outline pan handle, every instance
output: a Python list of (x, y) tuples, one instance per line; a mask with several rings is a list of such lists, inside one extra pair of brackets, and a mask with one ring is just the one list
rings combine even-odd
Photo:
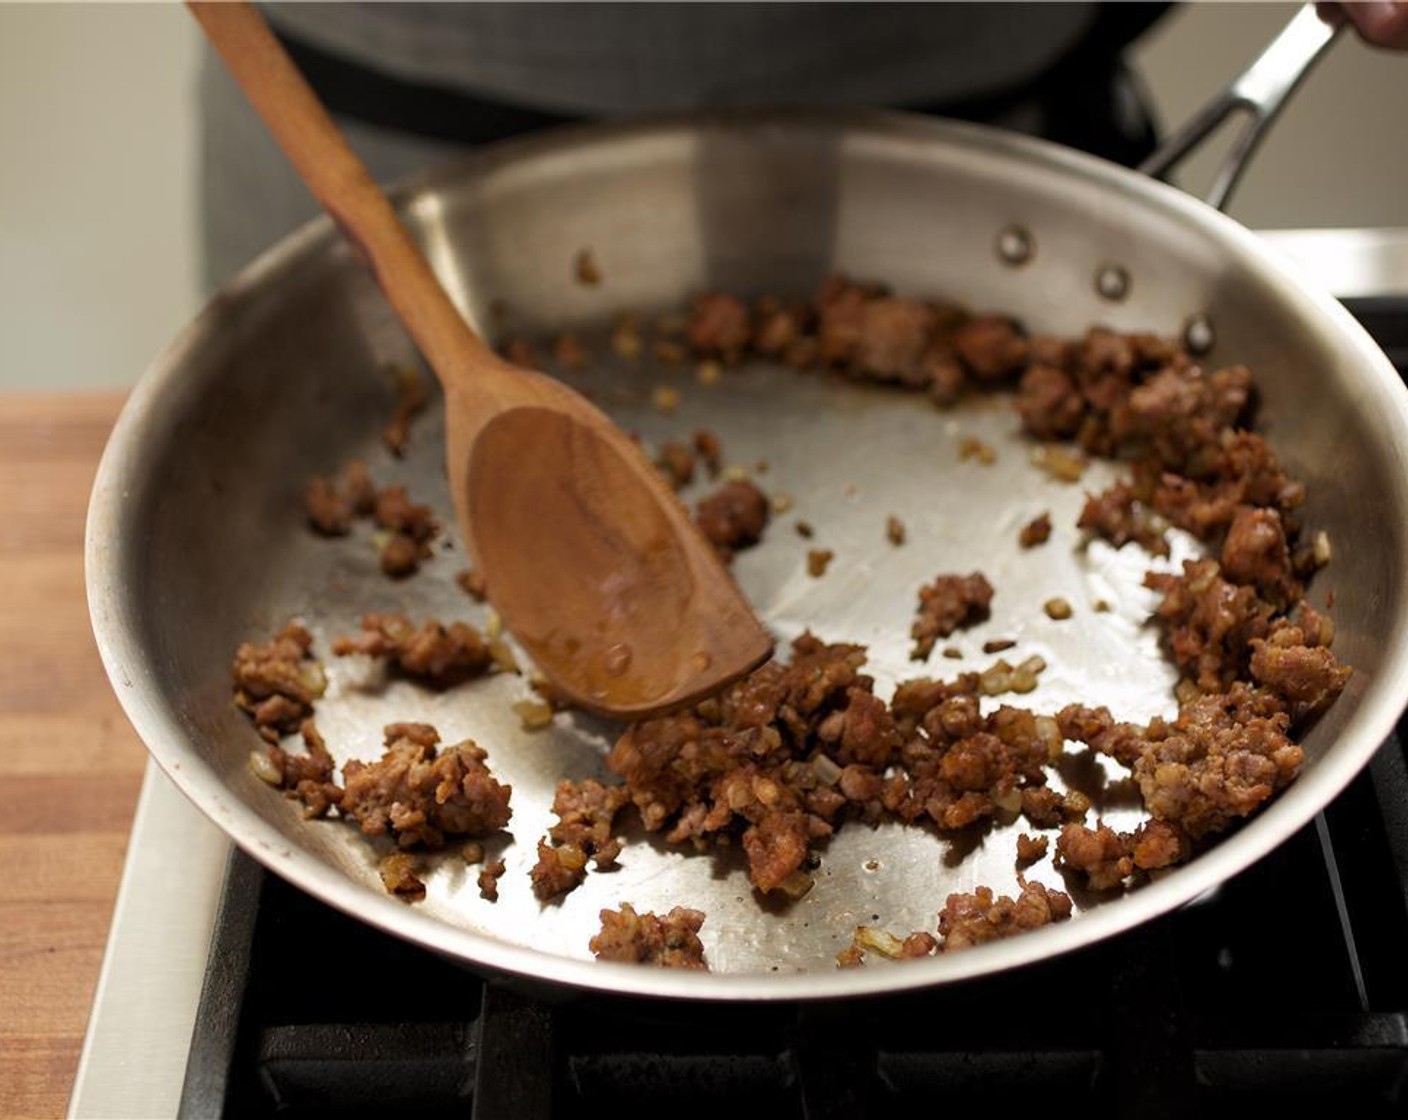
[(1223, 162), (1205, 199), (1218, 210), (1225, 209), (1235, 186), (1264, 135), (1285, 101), (1340, 32), (1342, 26), (1332, 26), (1320, 18), (1313, 5), (1308, 2), (1246, 70), (1228, 85), (1141, 164), (1138, 170), (1160, 180), (1234, 113), (1243, 112), (1249, 116)]

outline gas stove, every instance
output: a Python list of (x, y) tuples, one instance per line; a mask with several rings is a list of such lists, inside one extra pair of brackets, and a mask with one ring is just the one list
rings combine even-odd
[[(449, 1116), (542, 1117), (654, 1105), (678, 1120), (694, 1116), (858, 1117), (906, 1107), (982, 1105), (1033, 1097), (1042, 1111), (1095, 1107), (1103, 1113), (1144, 1117), (1241, 1115), (1248, 1106), (1332, 1105), (1357, 1117), (1402, 1116), (1408, 1099), (1408, 733), (1406, 722), (1350, 787), (1306, 828), (1262, 861), (1187, 908), (1080, 952), (1001, 975), (901, 996), (802, 1005), (710, 1006), (534, 990), (494, 981), (356, 922), (298, 892), (238, 852), (149, 764), (70, 1112), (73, 1117)], [(1268, 233), (1267, 239), (1346, 303), (1408, 376), (1408, 231), (1330, 230)]]

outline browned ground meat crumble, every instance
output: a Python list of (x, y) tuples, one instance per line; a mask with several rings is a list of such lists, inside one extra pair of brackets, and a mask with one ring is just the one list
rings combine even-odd
[(576, 371), (581, 369), (588, 363), (588, 354), (580, 339), (572, 332), (563, 332), (554, 339), (552, 350), (552, 359), (555, 365), (566, 371)]
[(834, 558), (834, 551), (829, 549), (813, 549), (808, 551), (806, 564), (808, 573), (812, 578), (820, 578), (824, 576), (831, 562)]
[(911, 656), (915, 660), (927, 659), (938, 639), (947, 637), (956, 630), (970, 626), (987, 619), (994, 590), (982, 573), (974, 572), (967, 576), (940, 575), (930, 584), (920, 588), (918, 614), (911, 633), (916, 643)]
[(717, 478), (723, 467), (721, 439), (709, 429), (699, 429), (693, 434), (692, 441), (694, 451), (703, 463), (710, 478)]
[[(952, 682), (918, 679), (900, 685), (888, 706), (873, 695), (873, 680), (860, 672), (865, 656), (862, 646), (825, 644), (808, 634), (794, 642), (792, 664), (773, 661), (713, 699), (675, 716), (638, 723), (623, 733), (607, 763), (623, 778), (645, 826), (673, 843), (739, 842), (755, 887), (764, 892), (783, 888), (803, 869), (810, 849), (849, 819), (924, 821), (945, 832), (987, 822), (1002, 812), (1022, 813), (1038, 828), (1066, 827), (1058, 843), (1058, 866), (1085, 875), (1093, 889), (1109, 889), (1132, 876), (1188, 858), (1193, 840), (1224, 828), (1252, 812), (1294, 776), (1302, 755), (1285, 734), (1291, 719), (1276, 694), (1238, 682), (1228, 694), (1199, 694), (1182, 703), (1177, 719), (1138, 725), (1116, 722), (1106, 710), (1070, 705), (1051, 718), (1006, 705), (982, 716), (978, 699), (1013, 684), (1018, 671), (965, 673)], [(1061, 758), (1067, 738), (1086, 745), (1130, 769), (1154, 820), (1130, 836), (1080, 825), (1091, 806), (1079, 792), (1060, 794), (1046, 788), (1047, 769)]]
[[(1024, 741), (1059, 757), (1063, 738), (1086, 744), (1129, 769), (1153, 818), (1131, 834), (1084, 825), (1089, 798), (1045, 788), (1040, 750), (1033, 750), (1028, 772), (995, 759), (990, 730), (975, 723), (978, 687), (915, 681), (901, 687), (888, 709), (872, 696), (857, 670), (863, 650), (802, 639), (791, 667), (772, 665), (691, 713), (632, 727), (611, 757), (648, 826), (679, 842), (739, 831), (755, 885), (770, 890), (797, 872), (808, 846), (853, 814), (875, 821), (883, 812), (957, 829), (1013, 805), (1041, 828), (1059, 828), (1057, 864), (1099, 890), (1189, 858), (1194, 842), (1249, 815), (1295, 775), (1302, 759), (1289, 730), (1333, 701), (1350, 674), (1328, 650), (1334, 633), (1327, 619), (1301, 601), (1317, 552), (1301, 544), (1296, 513), (1305, 496), (1261, 436), (1249, 430), (1256, 391), (1244, 366), (1205, 371), (1174, 343), (1156, 336), (1092, 329), (1079, 339), (1027, 338), (1015, 322), (892, 297), (881, 288), (835, 277), (808, 306), (761, 301), (751, 309), (735, 297), (709, 296), (696, 301), (690, 338), (702, 352), (734, 361), (749, 353), (928, 391), (943, 404), (970, 388), (1017, 381), (1017, 411), (1035, 439), (1074, 441), (1079, 451), (1048, 449), (1074, 464), (1093, 454), (1130, 462), (1130, 476), (1088, 501), (1079, 526), (1118, 545), (1134, 540), (1154, 554), (1167, 554), (1167, 528), (1184, 529), (1209, 545), (1215, 558), (1188, 563), (1182, 575), (1150, 574), (1147, 583), (1164, 597), (1155, 617), (1182, 672), (1179, 716), (1144, 726), (1116, 722), (1106, 710), (1071, 706), (1051, 718), (1006, 708), (1044, 731)], [(914, 656), (926, 657), (940, 638), (986, 617), (993, 588), (978, 574), (941, 577), (922, 591)], [(865, 715), (878, 743), (879, 770), (838, 750), (839, 733)], [(1034, 885), (1016, 902), (958, 895), (957, 910), (1038, 913), (1043, 896)], [(788, 704), (800, 666), (837, 684), (808, 705)], [(1049, 514), (1022, 529), (1024, 548), (1049, 540)], [(1022, 858), (1042, 858), (1047, 837), (1025, 841)], [(942, 717), (958, 721), (968, 700), (967, 724), (941, 733)], [(1053, 601), (1053, 617), (1067, 617), (1070, 607)], [(1064, 917), (1069, 900), (1050, 912)]]
[(590, 246), (578, 251), (574, 264), (574, 275), (577, 281), (585, 286), (595, 287), (601, 284), (603, 280), (603, 275)]
[(1227, 694), (1201, 696), (1183, 705), (1172, 725), (1149, 727), (1150, 742), (1132, 767), (1146, 806), (1157, 820), (1176, 823), (1194, 838), (1224, 829), (1237, 819), (1248, 816), (1296, 777), (1303, 760), (1303, 750), (1288, 738), (1290, 719), (1280, 701), (1273, 695), (1237, 682)]
[(606, 786), (591, 778), (579, 783), (563, 780), (556, 788), (553, 809), (560, 821), (549, 829), (549, 840), (540, 841), (538, 848), (539, 860), (530, 873), (534, 891), (540, 899), (547, 900), (573, 890), (585, 877), (589, 857), (599, 871), (615, 867), (622, 845), (612, 834), (617, 813), (631, 800), (624, 786)]
[(761, 490), (750, 481), (741, 480), (727, 483), (717, 491), (701, 500), (696, 507), (695, 522), (704, 536), (726, 562), (738, 551), (759, 543), (770, 518), (770, 503)]
[(477, 877), (477, 883), (481, 896), (491, 902), (498, 901), (498, 882), (506, 870), (506, 862), (500, 859), (486, 863)]
[(1100, 822), (1094, 830), (1073, 822), (1064, 827), (1057, 841), (1056, 867), (1085, 874), (1088, 888), (1097, 892), (1119, 888), (1136, 869), (1147, 871), (1167, 867), (1182, 861), (1188, 854), (1188, 836), (1179, 826), (1156, 818), (1145, 823), (1132, 833), (1119, 833)]
[(391, 486), (378, 491), (364, 463), (355, 460), (347, 464), (337, 482), (317, 476), (310, 481), (305, 497), (305, 509), (311, 526), (322, 535), (344, 535), (350, 531), (355, 518), (371, 517), (386, 536), (380, 547), (381, 568), (386, 574), (399, 578), (416, 572), (421, 562), (432, 555), (431, 542), (442, 530), (430, 507), (413, 503), (403, 486)]
[(889, 515), (886, 521), (886, 538), (892, 545), (899, 546), (904, 545), (906, 538), (906, 526), (897, 516)]
[(722, 294), (703, 295), (694, 301), (687, 330), (687, 340), (694, 354), (704, 357), (718, 357), (729, 362), (738, 361), (750, 342), (751, 332), (748, 307), (738, 297)]
[(972, 893), (951, 893), (938, 917), (938, 938), (926, 931), (916, 931), (903, 939), (865, 926), (858, 927), (850, 944), (836, 956), (836, 967), (851, 968), (863, 964), (869, 951), (894, 960), (912, 960), (960, 950), (1018, 934), (1069, 918), (1073, 907), (1072, 899), (1062, 891), (1051, 889), (1036, 881), (1028, 882), (1019, 875), (1020, 893), (1016, 899), (1003, 895), (996, 898), (990, 888), (981, 885)]
[(547, 901), (564, 895), (575, 889), (585, 879), (587, 859), (586, 853), (572, 846), (554, 847), (545, 839), (541, 839), (537, 846), (538, 860), (530, 871), (530, 877), (534, 893), (540, 900)]
[[(540, 843), (531, 882), (540, 899), (554, 898), (581, 883), (589, 860), (611, 867), (621, 848), (612, 834), (618, 813), (630, 803), (648, 830), (701, 849), (737, 845), (757, 890), (802, 896), (817, 846), (848, 820), (922, 822), (946, 834), (1023, 816), (1037, 829), (1056, 831), (1054, 866), (1071, 882), (1096, 891), (1123, 889), (1190, 858), (1211, 837), (1253, 814), (1297, 775), (1304, 757), (1291, 735), (1336, 698), (1351, 673), (1332, 654), (1333, 624), (1304, 600), (1305, 587), (1328, 553), (1305, 540), (1299, 514), (1305, 491), (1253, 430), (1256, 389), (1245, 366), (1205, 370), (1173, 341), (1095, 327), (1076, 340), (1027, 335), (1012, 319), (893, 297), (883, 287), (832, 277), (809, 304), (710, 293), (695, 300), (682, 335), (692, 357), (717, 367), (753, 355), (923, 391), (945, 406), (969, 391), (1012, 386), (1023, 428), (1045, 446), (1045, 469), (1068, 482), (1077, 479), (1088, 455), (1117, 459), (1129, 472), (1103, 493), (1089, 495), (1077, 525), (1090, 535), (1167, 556), (1169, 529), (1185, 530), (1207, 547), (1208, 557), (1145, 578), (1160, 600), (1154, 615), (1180, 679), (1177, 716), (1139, 724), (1117, 721), (1106, 708), (1072, 704), (1049, 716), (1005, 705), (983, 715), (981, 697), (1033, 689), (1042, 659), (899, 685), (888, 704), (875, 697), (862, 646), (797, 638), (789, 664), (776, 659), (694, 708), (627, 727), (607, 760), (623, 784), (562, 783), (554, 807), (560, 821)], [(1016, 899), (985, 888), (949, 895), (933, 932), (901, 938), (862, 927), (837, 964), (859, 964), (870, 951), (899, 960), (961, 949), (1068, 918), (1071, 898), (1020, 876)], [(366, 797), (362, 764), (348, 764), (346, 791), (332, 784), (331, 763), (311, 722), (305, 725), (306, 756), (268, 755), (278, 781), (314, 815), (333, 808), (415, 844), (437, 827), (435, 813), (412, 799), (399, 826), (382, 798)], [(484, 672), (491, 660), (477, 634), (429, 624), (418, 630), (400, 616), (368, 616), (362, 637), (341, 640), (333, 650), (390, 657), (405, 672), (445, 683)], [(607, 910), (591, 949), (600, 957), (702, 967), (698, 912), (676, 909), (664, 918)], [(403, 491), (376, 491), (363, 466), (352, 463), (338, 484), (316, 479), (308, 496), (309, 519), (323, 533), (346, 532), (354, 517), (372, 515), (420, 549), (426, 539)], [(1127, 834), (1090, 818), (1090, 797), (1048, 788), (1048, 774), (1072, 743), (1113, 760), (1137, 789), (1151, 818)], [(260, 731), (273, 738), (302, 724), (317, 693), (262, 685), (262, 696), (241, 683), (241, 663), (254, 681), (297, 674), (309, 651), (293, 634), (283, 647), (242, 647), (235, 675), (245, 711), (269, 703)], [(938, 640), (988, 617), (994, 588), (976, 573), (940, 576), (921, 590), (913, 657), (927, 659)], [(760, 540), (771, 509), (767, 498), (752, 482), (732, 481), (697, 506), (698, 526), (725, 559)], [(657, 463), (676, 489), (723, 467), (718, 437), (702, 431), (661, 447)], [(378, 790), (435, 766), (434, 740), (390, 731)], [(1051, 837), (1020, 834), (1018, 867), (1046, 858)], [(1051, 519), (1044, 513), (1020, 530), (1023, 548), (1049, 540)], [(905, 527), (891, 516), (886, 537), (902, 543)], [(472, 744), (458, 771), (468, 775), (476, 758)]]
[(1073, 904), (1071, 898), (1062, 891), (1049, 889), (1038, 881), (1022, 883), (1020, 894), (1015, 900), (1005, 895), (995, 898), (990, 888), (979, 885), (972, 894), (951, 893), (938, 917), (942, 952), (952, 952), (1010, 936), (1069, 918)]
[(677, 715), (641, 722), (626, 729), (608, 759), (608, 766), (623, 778), (646, 829), (663, 832), (670, 843), (740, 843), (747, 860), (751, 882), (763, 892), (784, 888), (803, 868), (810, 849), (852, 816), (873, 823), (886, 818), (927, 822), (950, 832), (989, 820), (1001, 809), (1020, 810), (1023, 788), (1045, 785), (1045, 766), (1060, 756), (1057, 722), (1005, 705), (985, 717), (979, 710), (979, 697), (998, 690), (986, 673), (966, 673), (951, 682), (922, 679), (902, 683), (889, 706), (873, 695), (873, 679), (859, 671), (866, 658), (863, 646), (829, 645), (807, 633), (793, 643), (791, 664), (771, 661), (718, 696)]
[(350, 531), (354, 517), (371, 517), (375, 507), (376, 488), (364, 462), (354, 459), (345, 466), (340, 477), (336, 481), (318, 476), (311, 480), (306, 494), (305, 505), (310, 524), (323, 535), (343, 535)]
[(667, 442), (661, 447), (656, 459), (656, 466), (674, 490), (678, 490), (690, 484), (694, 479), (698, 454), (691, 446), (682, 442), (673, 440)]
[(287, 796), (303, 801), (305, 818), (325, 817), (331, 808), (340, 806), (344, 792), (333, 780), (335, 763), (313, 721), (310, 717), (302, 722), (300, 730), (305, 746), (305, 754), (292, 754), (276, 743), (266, 747), (266, 755)]
[(393, 414), (383, 433), (383, 439), (389, 451), (398, 458), (403, 457), (408, 443), (411, 420), (425, 408), (429, 397), (424, 375), (414, 366), (398, 366), (393, 371), (395, 382), (396, 398)]
[(864, 963), (864, 949), (854, 941), (836, 955), (836, 964), (838, 968), (852, 968), (857, 967)]
[(1136, 496), (1135, 491), (1125, 482), (1117, 482), (1112, 487), (1088, 499), (1077, 521), (1077, 527), (1102, 538), (1119, 547), (1131, 542), (1137, 543), (1155, 555), (1168, 555), (1169, 545), (1166, 537), (1167, 523)]
[(443, 847), (447, 838), (486, 835), (504, 827), (510, 818), (511, 787), (497, 782), (485, 763), (487, 753), (470, 740), (438, 750), (439, 734), (430, 724), (398, 723), (385, 727), (385, 754), (375, 762), (348, 761), (343, 768), (345, 788), (339, 806), (342, 815), (354, 819), (366, 836), (390, 835), (401, 848), (421, 845), (430, 848)]
[(1050, 538), (1052, 527), (1049, 512), (1044, 512), (1022, 527), (1019, 533), (1019, 543), (1022, 548), (1029, 549), (1046, 543)]
[(378, 872), (387, 891), (406, 901), (419, 901), (425, 897), (426, 889), (424, 882), (419, 878), (417, 863), (414, 857), (405, 852), (397, 851), (384, 856), (378, 863)]
[(250, 716), (262, 737), (275, 744), (281, 735), (293, 732), (313, 713), (314, 701), (324, 694), (327, 682), (322, 666), (312, 655), (313, 638), (307, 629), (295, 622), (289, 622), (271, 642), (261, 645), (244, 643), (239, 646), (232, 667), (236, 704)]
[(1195, 688), (1206, 693), (1223, 692), (1236, 681), (1246, 681), (1272, 692), (1297, 717), (1321, 710), (1342, 690), (1350, 674), (1349, 668), (1339, 665), (1328, 648), (1333, 639), (1333, 626), (1328, 617), (1302, 601), (1293, 616), (1278, 615), (1275, 605), (1260, 597), (1255, 587), (1229, 582), (1216, 560), (1185, 561), (1182, 575), (1150, 573), (1144, 583), (1164, 596), (1155, 612), (1164, 627), (1173, 660)]
[(1047, 837), (1043, 836), (1034, 837), (1024, 832), (1017, 837), (1016, 856), (1018, 866), (1023, 867), (1029, 866), (1043, 859), (1047, 854), (1049, 842)]
[[(498, 782), (486, 766), (487, 753), (471, 741), (437, 749), (439, 734), (433, 726), (417, 723), (394, 723), (384, 728), (385, 754), (375, 762), (348, 761), (343, 767), (343, 786), (334, 781), (335, 763), (311, 717), (300, 725), (306, 753), (296, 754), (276, 744), (266, 748), (265, 762), (255, 768), (260, 777), (283, 788), (288, 796), (302, 801), (306, 817), (324, 817), (334, 808), (369, 836), (390, 836), (399, 848), (442, 848), (451, 838), (478, 837), (503, 829), (510, 819), (511, 787)], [(377, 866), (387, 890), (411, 901), (425, 896), (412, 858), (387, 856)], [(486, 892), (503, 872), (502, 862), (488, 865), (480, 876), (480, 889)], [(483, 859), (481, 846), (474, 853), (466, 848), (466, 858)]]
[(703, 912), (676, 906), (663, 919), (650, 912), (639, 913), (628, 903), (622, 903), (619, 910), (601, 910), (601, 932), (592, 937), (588, 947), (598, 959), (604, 960), (699, 970), (707, 969), (703, 946), (697, 934), (705, 919)]
[(487, 583), (481, 573), (474, 569), (466, 568), (457, 573), (455, 578), (458, 586), (477, 602), (484, 603), (487, 599)]
[(361, 621), (363, 634), (335, 639), (332, 652), (338, 656), (358, 654), (387, 659), (401, 672), (434, 688), (444, 689), (484, 674), (495, 664), (489, 645), (477, 630), (465, 623), (457, 622), (446, 625), (433, 618), (417, 627), (405, 614), (367, 614)]
[(397, 577), (411, 574), (418, 569), (420, 562), (433, 554), (429, 543), (440, 533), (440, 525), (429, 507), (413, 503), (403, 486), (390, 486), (377, 493), (373, 516), (380, 528), (392, 533), (381, 553), (381, 565), (384, 572)]
[(959, 456), (960, 461), (974, 461), (983, 466), (990, 466), (997, 462), (998, 456), (996, 449), (975, 437), (966, 437), (960, 441)]

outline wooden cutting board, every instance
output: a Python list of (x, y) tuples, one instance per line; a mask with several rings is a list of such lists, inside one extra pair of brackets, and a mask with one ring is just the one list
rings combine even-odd
[(98, 460), (125, 393), (77, 394), (0, 394), (0, 869), (0, 1104), (0, 1117), (55, 1117), (66, 1110), (101, 960), (146, 755), (107, 684), (89, 626), (83, 579), (83, 532), (87, 503)]

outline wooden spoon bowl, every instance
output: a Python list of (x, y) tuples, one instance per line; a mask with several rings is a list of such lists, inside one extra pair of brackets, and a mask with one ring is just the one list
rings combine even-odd
[(580, 706), (601, 714), (636, 719), (676, 708), (716, 691), (767, 659), (773, 643), (719, 560), (641, 450), (602, 413), (559, 381), (513, 366), (484, 345), (456, 309), (385, 198), (258, 13), (247, 3), (194, 3), (189, 6), (244, 92), (306, 184), (356, 248), (445, 389), (447, 470), (461, 532), (497, 611), (549, 680)]

